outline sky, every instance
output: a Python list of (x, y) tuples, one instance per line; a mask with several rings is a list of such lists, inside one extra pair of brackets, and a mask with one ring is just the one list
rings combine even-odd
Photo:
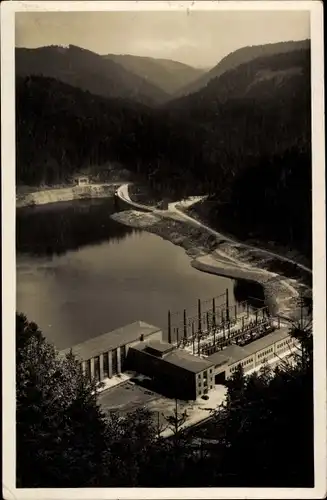
[(33, 12), (16, 12), (16, 46), (32, 48), (50, 45), (74, 45), (88, 49), (99, 54), (129, 54), (176, 60), (197, 67), (211, 68), (229, 53), (241, 47), (292, 40), (301, 40), (310, 37), (310, 14), (305, 11), (235, 11), (230, 11), (152, 12)]

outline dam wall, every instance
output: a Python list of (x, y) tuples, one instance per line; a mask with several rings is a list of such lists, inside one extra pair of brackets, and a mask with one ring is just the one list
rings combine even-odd
[(16, 207), (19, 208), (23, 207), (48, 204), (52, 203), (69, 201), (82, 199), (103, 198), (113, 196), (120, 183), (115, 184), (92, 184), (81, 186), (72, 186), (61, 188), (41, 190), (26, 194), (18, 194), (16, 197)]

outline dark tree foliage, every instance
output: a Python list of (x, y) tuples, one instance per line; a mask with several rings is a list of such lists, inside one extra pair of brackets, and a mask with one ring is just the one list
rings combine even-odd
[(65, 488), (123, 486), (137, 486), (140, 479), (141, 471), (146, 470), (149, 455), (148, 451), (155, 441), (155, 430), (148, 411), (142, 409), (122, 417), (115, 414), (108, 416), (104, 415), (97, 403), (97, 389), (95, 381), (89, 382), (82, 373), (80, 366), (72, 354), (61, 357), (44, 337), (36, 324), (29, 322), (23, 314), (16, 314), (16, 459), (17, 487), (34, 488)]
[(104, 479), (106, 472), (104, 456), (107, 451), (107, 444), (104, 438), (106, 426), (105, 420), (96, 402), (95, 385), (87, 382), (74, 358), (70, 354), (64, 359), (59, 358), (53, 346), (47, 342), (35, 323), (29, 323), (24, 315), (20, 314), (16, 318), (16, 422), (17, 462), (16, 467), (17, 487), (87, 487), (97, 486)]
[(121, 99), (108, 99), (102, 98), (50, 78), (33, 76), (24, 78), (17, 78), (17, 184), (37, 185), (42, 183), (53, 184), (68, 181), (74, 173), (84, 167), (98, 166), (109, 160), (118, 161), (136, 172), (153, 175), (160, 170), (161, 174), (180, 178), (183, 174), (177, 170), (185, 153), (191, 158), (188, 138), (179, 127), (171, 127), (161, 115), (157, 117), (155, 111), (143, 105)]
[(229, 384), (229, 395), (226, 407), (218, 417), (218, 426), (224, 440), (225, 448), (220, 465), (215, 473), (217, 485), (223, 482), (225, 486), (270, 487), (313, 487), (313, 382), (311, 365), (310, 369), (300, 367), (286, 370), (280, 369), (274, 374), (268, 372), (246, 378), (240, 390), (233, 387), (239, 374), (235, 374)]
[(258, 237), (263, 240), (274, 240), (288, 248), (297, 249), (301, 252), (310, 260), (312, 255), (312, 206), (311, 173), (311, 149), (301, 150), (293, 148), (280, 155), (264, 157), (240, 173), (231, 184), (231, 192), (228, 200), (223, 204), (219, 204), (219, 194), (212, 196), (209, 203), (205, 202), (203, 207), (199, 206), (199, 212), (204, 213), (210, 222), (223, 230), (236, 234), (238, 238)]
[(266, 239), (275, 238), (286, 246), (298, 248), (311, 259), (312, 238), (311, 231), (312, 226), (311, 171), (311, 150), (301, 151), (295, 148), (284, 152), (284, 156), (265, 158), (252, 168), (240, 175), (234, 184), (231, 202), (228, 209), (232, 208), (232, 216), (246, 232), (258, 232)]

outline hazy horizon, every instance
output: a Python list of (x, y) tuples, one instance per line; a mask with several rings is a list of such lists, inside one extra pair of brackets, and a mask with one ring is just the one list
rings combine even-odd
[(310, 14), (306, 11), (223, 11), (170, 12), (128, 11), (123, 12), (109, 11), (105, 12), (16, 12), (16, 47), (34, 48), (53, 45), (74, 45), (102, 55), (112, 54), (169, 59), (200, 68), (211, 68), (227, 55), (241, 47), (282, 42), (303, 40), (310, 38)]

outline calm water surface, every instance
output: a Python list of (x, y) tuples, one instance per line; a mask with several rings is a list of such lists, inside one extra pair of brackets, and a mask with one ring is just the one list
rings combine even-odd
[(228, 287), (231, 303), (234, 299), (235, 284), (232, 280), (203, 273), (191, 267), (189, 258), (183, 249), (144, 231), (133, 230), (112, 220), (110, 216), (115, 210), (112, 199), (69, 202), (18, 210), (17, 218), (17, 310), (26, 314), (29, 320), (36, 322), (48, 338), (60, 349), (64, 348), (137, 320), (142, 320), (163, 328), (167, 328), (167, 310), (182, 311), (185, 307), (192, 315), (196, 313), (197, 298), (206, 299), (222, 294)]

